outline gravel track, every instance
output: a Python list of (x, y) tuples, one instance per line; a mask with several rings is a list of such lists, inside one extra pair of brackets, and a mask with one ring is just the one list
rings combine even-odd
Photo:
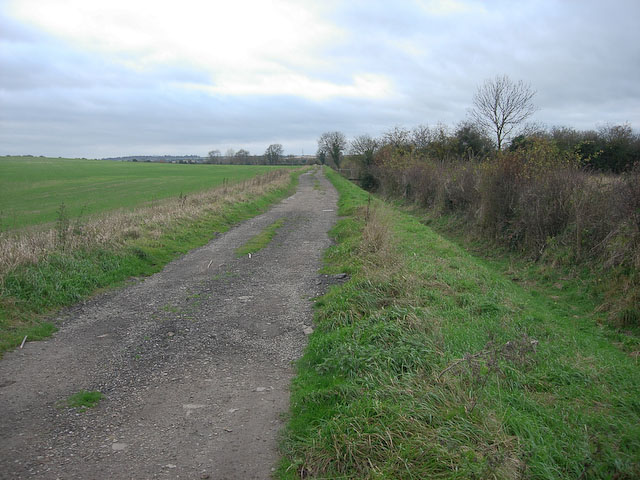
[[(318, 274), (323, 251), (331, 244), (326, 232), (335, 223), (337, 194), (319, 169), (301, 176), (297, 193), (262, 215), (238, 226), (204, 246), (167, 265), (163, 271), (128, 286), (99, 295), (62, 313), (56, 321), (62, 328), (48, 341), (27, 343), (23, 349), (8, 353), (0, 363), (0, 478), (63, 478), (102, 479), (111, 478), (268, 479), (278, 458), (277, 443), (283, 415), (287, 410), (293, 361), (301, 356), (312, 322), (311, 298), (322, 293), (331, 280)], [(249, 257), (236, 258), (233, 250), (283, 216), (286, 220), (269, 246)], [(106, 396), (97, 407), (82, 412), (61, 406), (66, 398), (82, 389), (101, 391)]]

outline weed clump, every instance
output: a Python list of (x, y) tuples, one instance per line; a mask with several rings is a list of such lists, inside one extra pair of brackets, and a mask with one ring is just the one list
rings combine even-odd
[(97, 391), (92, 391), (80, 390), (80, 391), (72, 395), (67, 399), (65, 403), (67, 407), (79, 409), (81, 411), (97, 406), (100, 401), (105, 397), (101, 392)]

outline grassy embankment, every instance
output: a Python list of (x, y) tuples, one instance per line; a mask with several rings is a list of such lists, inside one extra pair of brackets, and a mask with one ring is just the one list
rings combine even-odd
[(599, 309), (607, 312), (606, 323), (620, 329), (640, 331), (640, 164), (620, 175), (606, 175), (583, 168), (589, 159), (582, 158), (577, 153), (561, 152), (554, 143), (536, 139), (529, 147), (497, 154), (482, 161), (470, 161), (452, 158), (413, 157), (403, 151), (394, 152), (371, 170), (370, 184), (377, 184), (377, 194), (416, 209), (419, 214), (439, 230), (444, 226), (447, 234), (481, 244), (484, 251), (509, 250), (511, 258), (532, 261), (541, 269), (546, 269), (553, 275), (563, 269), (563, 277), (580, 279), (586, 286), (584, 291), (599, 298)]
[[(233, 177), (221, 187), (201, 192), (155, 201), (150, 205), (125, 210), (121, 209), (94, 216), (72, 219), (60, 208), (55, 224), (32, 227), (0, 233), (0, 353), (20, 344), (26, 334), (29, 340), (41, 339), (55, 331), (55, 325), (45, 320), (45, 315), (63, 306), (72, 304), (102, 288), (120, 284), (128, 278), (155, 273), (177, 256), (206, 243), (217, 233), (223, 232), (234, 224), (263, 212), (274, 202), (287, 196), (294, 190), (300, 170), (292, 173), (288, 170), (277, 169), (258, 176), (263, 169), (253, 169), (254, 177), (235, 184)], [(171, 170), (175, 165), (165, 165)], [(219, 166), (207, 166), (215, 170)]]
[(334, 174), (331, 179), (340, 191), (340, 214), (345, 216), (332, 231), (338, 243), (327, 253), (327, 271), (351, 273), (350, 282), (335, 288), (317, 302), (316, 325), (293, 385), (290, 419), (282, 446), (285, 456), (278, 473), (281, 478), (461, 478), (619, 478), (638, 478), (640, 472), (640, 375), (636, 358), (611, 341), (606, 329), (597, 324), (588, 298), (574, 305), (564, 297), (573, 291), (540, 287), (535, 295), (501, 274), (492, 264), (476, 258), (405, 213), (374, 200), (369, 207), (366, 193)]

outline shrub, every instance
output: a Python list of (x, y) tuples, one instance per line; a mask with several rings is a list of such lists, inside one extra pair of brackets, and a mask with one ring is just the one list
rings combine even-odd
[(574, 171), (563, 169), (556, 169), (549, 172), (533, 181), (528, 182), (520, 193), (517, 218), (512, 227), (515, 236), (522, 239), (522, 245), (525, 250), (533, 252), (537, 255), (541, 255), (546, 247), (549, 239), (557, 236), (566, 230), (571, 220), (575, 217), (573, 197), (575, 193), (581, 187), (579, 175)]
[(438, 190), (438, 199), (437, 203), (439, 210), (443, 213), (471, 212), (479, 200), (478, 175), (478, 165), (470, 162), (453, 162), (440, 169), (439, 176), (440, 187)]
[(523, 169), (516, 154), (506, 153), (498, 156), (495, 160), (485, 163), (482, 167), (479, 182), (479, 199), (478, 224), (481, 229), (495, 239), (508, 238), (510, 245), (515, 246), (514, 240), (509, 236), (509, 227), (515, 216), (518, 205), (518, 197), (523, 179)]

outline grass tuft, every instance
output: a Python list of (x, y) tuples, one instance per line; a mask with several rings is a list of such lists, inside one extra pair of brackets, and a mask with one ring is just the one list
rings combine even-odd
[(76, 408), (82, 411), (86, 410), (86, 409), (95, 407), (104, 397), (102, 393), (98, 391), (90, 391), (82, 390), (74, 394), (69, 397), (66, 402), (66, 406), (70, 408)]

